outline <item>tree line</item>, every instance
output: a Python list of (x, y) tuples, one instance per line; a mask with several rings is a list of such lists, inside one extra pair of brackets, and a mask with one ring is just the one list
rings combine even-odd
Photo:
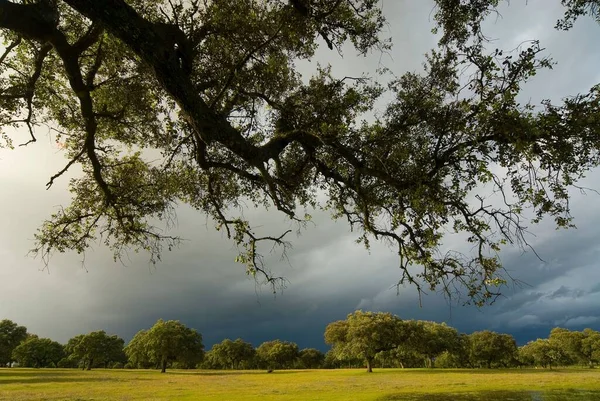
[(100, 331), (77, 335), (64, 344), (29, 333), (26, 328), (8, 320), (0, 320), (0, 366), (13, 366), (14, 362), (23, 367), (48, 368), (120, 368), (159, 369), (164, 373), (167, 368), (182, 369), (281, 369), (302, 369), (366, 367), (369, 373), (374, 367), (427, 368), (472, 368), (551, 367), (578, 365), (593, 367), (600, 362), (600, 332), (587, 328), (579, 332), (557, 327), (552, 329), (548, 337), (532, 341), (520, 347), (511, 335), (486, 330), (465, 334), (444, 323), (416, 320), (403, 320), (391, 313), (358, 311), (348, 314), (346, 319), (330, 323), (324, 331), (325, 342), (332, 347), (325, 353), (313, 348), (300, 349), (296, 343), (279, 340), (266, 341), (255, 348), (252, 344), (241, 339), (225, 339), (205, 352), (201, 334), (178, 321), (160, 319), (149, 329), (139, 331), (126, 346), (123, 338)]

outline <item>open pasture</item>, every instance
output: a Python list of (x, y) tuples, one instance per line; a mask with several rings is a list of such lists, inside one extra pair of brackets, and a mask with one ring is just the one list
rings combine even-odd
[(148, 370), (95, 370), (89, 371), (50, 369), (0, 369), (0, 400), (22, 401), (37, 400), (58, 400), (89, 401), (118, 400), (122, 401), (145, 400), (151, 401), (166, 400), (295, 400), (308, 401), (312, 400), (427, 401), (593, 401), (600, 399), (600, 370), (591, 369), (537, 370), (418, 370), (380, 369), (369, 375), (362, 370), (315, 370), (279, 371), (269, 374), (263, 371), (169, 371), (165, 374)]

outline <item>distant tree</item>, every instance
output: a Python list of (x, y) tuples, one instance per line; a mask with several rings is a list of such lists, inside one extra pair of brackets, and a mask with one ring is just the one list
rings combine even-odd
[(56, 365), (57, 368), (63, 368), (61, 369), (71, 368), (75, 368), (79, 367), (78, 361), (68, 357), (67, 347), (65, 345), (65, 353), (67, 356), (62, 358)]
[(547, 339), (537, 339), (526, 344), (519, 349), (519, 359), (523, 362), (533, 365), (540, 366), (546, 368), (552, 368), (552, 366), (560, 366), (568, 363), (568, 357), (560, 347), (555, 343)]
[(79, 335), (70, 339), (65, 348), (70, 358), (77, 362), (83, 369), (90, 370), (96, 366), (108, 367), (110, 363), (120, 362), (123, 363), (126, 359), (123, 349), (124, 347), (124, 340), (116, 335), (108, 336), (105, 331), (97, 331), (86, 334)]
[(146, 331), (143, 330), (137, 333), (125, 349), (126, 354), (131, 362), (137, 365), (141, 364), (150, 363), (154, 364), (161, 369), (161, 373), (165, 373), (169, 363), (176, 362), (182, 367), (189, 368), (193, 368), (201, 361), (204, 356), (204, 347), (202, 343), (202, 335), (193, 329), (188, 328), (178, 321), (171, 320), (167, 321), (159, 319), (153, 327)]
[(459, 368), (463, 367), (459, 358), (455, 353), (447, 352), (449, 351), (444, 351), (436, 357), (435, 362), (435, 367), (440, 368)]
[(31, 335), (13, 350), (13, 359), (17, 361), (21, 367), (27, 367), (41, 368), (48, 367), (56, 367), (60, 360), (64, 358), (65, 354), (63, 345), (60, 344), (47, 338), (40, 338), (35, 335)]
[(432, 368), (435, 366), (435, 360), (437, 356), (445, 352), (454, 352), (458, 346), (459, 336), (458, 331), (454, 328), (449, 326), (444, 323), (440, 323), (428, 321), (417, 321), (417, 324), (421, 325), (423, 329), (416, 331), (420, 337), (413, 342), (414, 346), (419, 352), (425, 356), (426, 366)]
[(27, 338), (27, 331), (26, 327), (18, 325), (12, 321), (5, 318), (4, 320), (0, 321), (0, 367), (10, 366), (14, 360), (12, 355), (15, 348), (23, 341)]
[(588, 363), (592, 363), (583, 350), (582, 341), (585, 337), (584, 333), (577, 331), (572, 331), (565, 328), (556, 327), (551, 330), (550, 335), (548, 339), (552, 345), (560, 350), (565, 357), (569, 359), (570, 364), (580, 363), (584, 364)]
[(366, 362), (367, 372), (372, 372), (372, 366), (375, 358), (378, 353), (394, 349), (407, 338), (407, 334), (404, 330), (401, 319), (389, 313), (377, 312), (364, 312), (359, 310), (348, 315), (346, 320), (333, 322), (326, 327), (325, 334), (325, 342), (333, 346), (332, 351), (340, 358), (361, 358)]
[(518, 348), (516, 342), (513, 337), (507, 334), (501, 334), (487, 330), (472, 333), (469, 337), (470, 341), (470, 358), (473, 365), (477, 366), (491, 368), (495, 366), (501, 366), (505, 367), (509, 366), (516, 360)]
[(241, 369), (250, 367), (251, 363), (255, 356), (256, 351), (251, 344), (239, 338), (234, 341), (227, 339), (223, 340), (221, 343), (213, 345), (213, 346), (209, 352), (210, 356), (209, 357), (207, 352), (207, 358), (210, 358), (210, 362), (212, 365), (227, 369)]
[(473, 365), (470, 358), (471, 343), (469, 334), (460, 333), (459, 335), (457, 348), (454, 350), (453, 354), (455, 357), (455, 361), (457, 361), (458, 365), (457, 367), (464, 368), (468, 367), (473, 369)]
[(257, 356), (265, 363), (267, 368), (272, 369), (281, 369), (290, 368), (299, 355), (299, 349), (296, 343), (278, 340), (263, 342), (256, 350)]
[(318, 350), (314, 348), (308, 348), (300, 350), (299, 357), (302, 367), (308, 369), (317, 369), (322, 367), (325, 359), (325, 354)]
[(587, 328), (582, 331), (583, 337), (581, 340), (581, 349), (580, 353), (585, 359), (589, 366), (592, 367), (597, 363), (600, 363), (600, 332)]
[(126, 355), (128, 359), (129, 363), (132, 367), (146, 369), (151, 367), (152, 363), (150, 360), (149, 352), (147, 348), (146, 337), (147, 330), (141, 330), (136, 333), (124, 349)]

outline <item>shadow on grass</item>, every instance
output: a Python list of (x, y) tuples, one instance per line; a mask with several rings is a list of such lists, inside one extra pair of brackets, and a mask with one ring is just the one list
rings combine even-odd
[(194, 370), (184, 371), (186, 370), (171, 371), (167, 370), (167, 374), (175, 375), (198, 376), (231, 376), (248, 375), (263, 374), (268, 375), (295, 374), (310, 373), (312, 370), (276, 370), (270, 373), (265, 370), (220, 370), (216, 371), (206, 370), (198, 371)]
[(582, 372), (594, 372), (594, 369), (584, 368), (547, 369), (540, 369), (528, 368), (518, 369), (516, 368), (508, 369), (446, 369), (439, 368), (433, 369), (419, 368), (401, 369), (396, 368), (392, 369), (375, 369), (373, 373), (389, 373), (406, 372), (411, 374), (416, 374), (433, 375), (437, 374), (444, 375), (450, 373), (459, 373), (473, 375), (492, 375), (504, 373), (532, 374), (549, 373), (569, 373), (578, 374)]
[(51, 383), (75, 383), (98, 382), (117, 382), (127, 380), (139, 381), (152, 380), (151, 378), (137, 376), (133, 377), (120, 375), (102, 375), (90, 374), (86, 371), (76, 370), (71, 370), (57, 371), (45, 369), (36, 370), (35, 368), (30, 370), (16, 371), (0, 371), (0, 385), (7, 384), (28, 384)]
[[(32, 376), (31, 378), (13, 379), (5, 379), (7, 380), (0, 379), (0, 385), (9, 384), (25, 384), (56, 383), (75, 383), (98, 382), (119, 382), (124, 380), (118, 378), (98, 377), (63, 376), (58, 376), (44, 375), (42, 376)], [(133, 381), (148, 380), (150, 379), (145, 379), (135, 378), (136, 379)]]
[(552, 391), (548, 392), (534, 391), (494, 391), (463, 393), (425, 394), (391, 394), (378, 398), (377, 401), (595, 401), (600, 400), (600, 391), (570, 390)]

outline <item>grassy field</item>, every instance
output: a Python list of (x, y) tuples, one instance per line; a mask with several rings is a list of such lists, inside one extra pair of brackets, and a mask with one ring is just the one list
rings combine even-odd
[(50, 369), (0, 369), (0, 400), (22, 401), (27, 400), (120, 400), (124, 401), (141, 400), (321, 400), (365, 400), (392, 401), (396, 400), (431, 401), (594, 401), (600, 400), (600, 369), (532, 370), (408, 370), (387, 369), (368, 374), (361, 370), (277, 371), (273, 373), (240, 371), (173, 371), (163, 374), (153, 371), (129, 370), (95, 370), (89, 371)]

